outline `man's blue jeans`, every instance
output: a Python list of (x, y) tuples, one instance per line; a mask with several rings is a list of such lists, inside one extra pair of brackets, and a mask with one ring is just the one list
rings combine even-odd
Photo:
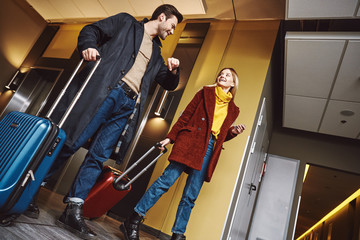
[[(173, 233), (184, 234), (186, 230), (186, 227), (190, 217), (191, 211), (194, 206), (206, 176), (208, 167), (213, 151), (214, 141), (215, 143), (214, 137), (211, 135), (207, 150), (203, 162), (201, 170), (199, 171), (192, 169), (189, 171), (185, 187), (184, 188), (182, 197), (179, 203), (175, 221), (172, 230)], [(171, 161), (160, 177), (153, 183), (140, 200), (133, 210), (142, 216), (145, 216), (147, 212), (158, 200), (175, 182), (179, 177), (183, 171), (187, 170), (187, 166), (183, 164)]]
[(81, 202), (85, 199), (95, 183), (103, 168), (103, 164), (110, 156), (124, 128), (129, 117), (133, 111), (135, 104), (135, 100), (128, 98), (125, 94), (119, 83), (111, 92), (83, 132), (71, 147), (65, 146), (62, 150), (48, 174), (46, 178), (48, 178), (66, 162), (66, 160), (88, 141), (88, 139), (95, 134), (88, 152), (75, 178), (68, 194), (68, 199), (75, 199)]

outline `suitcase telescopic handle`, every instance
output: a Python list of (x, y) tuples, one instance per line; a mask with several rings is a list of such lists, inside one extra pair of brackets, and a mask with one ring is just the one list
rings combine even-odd
[[(70, 113), (74, 107), (76, 103), (80, 97), (82, 93), (92, 76), (99, 64), (100, 64), (101, 58), (100, 56), (96, 56), (96, 61), (90, 72), (86, 78), (83, 84), (79, 90), (64, 114), (61, 119), (58, 125), (61, 128)], [(46, 117), (50, 118), (51, 115), (63, 96), (82, 65), (85, 60), (81, 58), (81, 60), (73, 72), (64, 88), (62, 90), (47, 114)]]
[(135, 176), (129, 181), (126, 183), (121, 182), (121, 179), (135, 167), (151, 152), (156, 148), (162, 147), (160, 146), (162, 145), (158, 142), (153, 146), (140, 158), (125, 171), (118, 177), (117, 177), (113, 183), (114, 188), (120, 191), (129, 189), (131, 184), (138, 178), (154, 164), (161, 156), (167, 152), (167, 149), (164, 145), (164, 150), (154, 159), (143, 169)]

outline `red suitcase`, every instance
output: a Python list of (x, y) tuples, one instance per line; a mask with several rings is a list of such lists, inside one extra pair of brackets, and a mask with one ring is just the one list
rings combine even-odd
[(107, 166), (104, 167), (102, 173), (93, 187), (85, 200), (83, 207), (83, 216), (92, 219), (100, 217), (108, 211), (125, 196), (131, 189), (131, 184), (139, 177), (163, 155), (167, 150), (166, 148), (141, 171), (134, 177), (130, 180), (126, 175), (128, 173), (135, 167), (151, 152), (155, 149), (162, 145), (159, 144), (161, 143), (157, 143), (152, 147), (139, 159), (132, 165), (123, 173), (120, 171), (111, 167)]
[[(94, 218), (100, 217), (125, 196), (131, 189), (131, 187), (127, 189), (120, 191), (117, 190), (112, 186), (114, 182), (122, 173), (122, 172), (109, 166), (105, 166), (100, 177), (99, 177), (97, 182), (92, 189), (89, 194), (85, 201), (83, 208), (83, 215), (91, 219)], [(130, 180), (126, 177), (123, 177), (122, 180), (126, 184)]]

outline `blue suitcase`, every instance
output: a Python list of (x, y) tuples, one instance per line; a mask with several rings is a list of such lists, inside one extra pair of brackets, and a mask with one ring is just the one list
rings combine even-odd
[(0, 122), (0, 225), (5, 226), (10, 224), (17, 216), (25, 211), (39, 188), (42, 182), (60, 151), (66, 139), (66, 134), (61, 128), (67, 117), (73, 108), (102, 59), (98, 58), (77, 94), (63, 116), (58, 125), (51, 121), (49, 117), (52, 113), (82, 65), (84, 60), (79, 63), (66, 85), (47, 114), (45, 118), (31, 115), (21, 112), (9, 112)]
[(50, 120), (20, 112), (10, 112), (4, 117), (0, 123), (0, 215), (19, 214), (24, 212), (35, 194), (63, 145), (66, 138), (66, 133)]

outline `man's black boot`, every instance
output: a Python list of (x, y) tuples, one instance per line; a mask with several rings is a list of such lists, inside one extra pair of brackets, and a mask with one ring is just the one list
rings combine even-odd
[(35, 199), (33, 199), (30, 203), (28, 207), (25, 212), (23, 212), (24, 215), (31, 218), (38, 219), (39, 217), (40, 211), (36, 203)]
[(40, 190), (38, 190), (34, 195), (32, 200), (31, 201), (28, 207), (25, 212), (23, 212), (24, 215), (31, 218), (38, 219), (39, 217), (40, 211), (38, 207), (37, 202), (38, 195)]
[(66, 229), (70, 231), (79, 237), (83, 239), (95, 239), (96, 235), (86, 224), (83, 217), (83, 209), (82, 211), (83, 204), (81, 203), (69, 202), (60, 218), (56, 221), (56, 225), (57, 225)]
[(171, 239), (172, 240), (186, 240), (186, 238), (184, 234), (179, 234), (173, 233)]
[(126, 240), (139, 240), (139, 226), (142, 221), (143, 221), (144, 217), (135, 212), (130, 216), (130, 217), (126, 219), (124, 223), (120, 225), (120, 229), (124, 235)]

